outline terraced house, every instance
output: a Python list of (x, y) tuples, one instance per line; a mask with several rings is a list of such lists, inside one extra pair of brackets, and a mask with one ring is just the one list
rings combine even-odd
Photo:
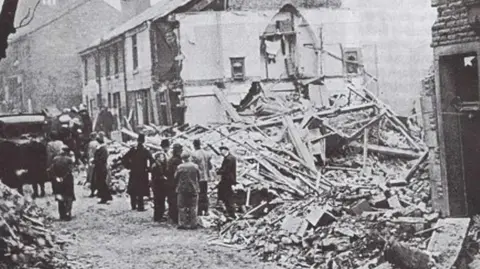
[(22, 25), (12, 37), (7, 50), (7, 58), (0, 62), (0, 79), (1, 83), (0, 100), (5, 104), (2, 109), (10, 111), (27, 111), (30, 102), (32, 110), (39, 111), (47, 106), (54, 105), (60, 108), (81, 104), (81, 60), (78, 54), (78, 50), (86, 46), (100, 34), (107, 32), (122, 22), (150, 6), (150, 0), (64, 0), (46, 1), (26, 0), (19, 3), (19, 9), (16, 15), (16, 26)]

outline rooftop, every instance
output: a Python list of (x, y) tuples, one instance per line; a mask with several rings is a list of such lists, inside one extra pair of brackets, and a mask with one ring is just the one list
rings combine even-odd
[(154, 20), (164, 17), (179, 8), (193, 1), (194, 0), (161, 0), (161, 1), (149, 8), (143, 12), (127, 21), (104, 35), (100, 38), (91, 43), (87, 48), (83, 49), (80, 53), (84, 52), (91, 48), (98, 46), (107, 41), (109, 41), (121, 35), (126, 32), (135, 28), (147, 21)]

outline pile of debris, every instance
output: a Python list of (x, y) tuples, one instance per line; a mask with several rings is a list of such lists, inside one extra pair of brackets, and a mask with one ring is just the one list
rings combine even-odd
[(44, 216), (38, 207), (31, 202), (27, 201), (24, 197), (0, 182), (0, 231), (1, 235), (0, 240), (0, 268), (10, 269), (19, 268), (71, 268), (65, 257), (61, 255), (61, 251), (51, 232), (46, 226)]
[[(420, 129), (410, 117), (403, 121), (386, 105), (365, 88), (358, 88), (353, 84), (348, 86), (350, 93), (341, 104), (332, 103), (330, 107), (316, 107), (304, 99), (277, 96), (265, 89), (252, 91), (235, 110), (221, 90), (215, 90), (217, 98), (232, 122), (227, 124), (183, 126), (161, 129), (155, 126), (147, 126), (149, 134), (146, 139), (146, 146), (153, 150), (161, 150), (160, 143), (165, 137), (191, 151), (193, 139), (199, 139), (212, 154), (214, 167), (220, 167), (222, 158), (218, 152), (220, 146), (227, 146), (237, 158), (237, 169), (236, 204), (243, 209), (243, 214), (234, 221), (221, 228), (221, 238), (213, 243), (231, 246), (238, 245), (251, 249), (268, 261), (275, 261), (288, 268), (304, 267), (315, 268), (334, 268), (333, 263), (345, 268), (385, 266), (384, 259), (407, 268), (426, 268), (435, 263), (434, 255), (428, 252), (437, 247), (432, 245), (431, 235), (441, 230), (436, 225), (439, 215), (432, 210), (429, 180), (425, 162), (428, 152), (426, 147), (419, 137)], [(118, 159), (128, 145), (117, 143), (111, 151), (118, 153), (112, 160), (116, 172), (114, 176), (115, 180), (126, 182), (128, 172), (122, 168)], [(395, 258), (411, 255), (420, 255), (413, 267)], [(209, 226), (222, 216), (214, 213), (214, 217), (202, 217), (200, 222)], [(132, 130), (123, 129), (121, 134), (134, 138), (138, 137)], [(215, 199), (215, 182), (210, 184), (211, 198)], [(465, 222), (460, 222), (460, 234), (466, 233)], [(459, 251), (450, 251), (446, 256), (460, 256)]]

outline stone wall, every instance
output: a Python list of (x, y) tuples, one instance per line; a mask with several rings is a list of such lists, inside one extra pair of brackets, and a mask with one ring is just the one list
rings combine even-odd
[(466, 7), (462, 0), (455, 0), (451, 1), (445, 0), (436, 5), (438, 14), (436, 22), (432, 27), (432, 46), (435, 47), (452, 44), (463, 43), (480, 40), (480, 38), (468, 23), (468, 12)]
[(431, 181), (432, 203), (433, 207), (436, 211), (440, 212), (442, 216), (449, 216), (448, 196), (447, 187), (441, 179), (440, 151), (439, 146), (437, 132), (438, 134), (438, 126), (436, 110), (435, 85), (434, 75), (430, 73), (422, 82), (421, 106), (422, 110), (424, 129), (424, 140), (429, 150), (428, 163), (429, 176)]

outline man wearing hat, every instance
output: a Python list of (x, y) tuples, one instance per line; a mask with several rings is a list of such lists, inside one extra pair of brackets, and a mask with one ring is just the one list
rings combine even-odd
[(107, 161), (109, 154), (105, 144), (104, 143), (104, 133), (99, 131), (97, 138), (96, 138), (99, 145), (94, 155), (94, 170), (95, 180), (96, 186), (98, 190), (98, 194), (97, 195), (100, 199), (99, 204), (105, 204), (113, 199), (111, 194), (107, 183), (108, 167)]
[(178, 207), (178, 229), (195, 229), (197, 225), (197, 217), (198, 201), (199, 185), (200, 171), (197, 165), (190, 161), (190, 154), (187, 152), (183, 152), (181, 156), (183, 163), (178, 166), (175, 174), (175, 178), (177, 182), (176, 190)]
[(168, 214), (173, 223), (178, 223), (178, 216), (177, 199), (176, 190), (177, 184), (176, 180), (175, 175), (177, 168), (182, 162), (181, 155), (183, 150), (180, 144), (175, 143), (172, 147), (172, 156), (168, 159), (167, 164), (167, 186), (168, 192), (167, 196), (168, 210)]
[(137, 146), (132, 148), (123, 156), (122, 160), (126, 168), (130, 169), (130, 176), (127, 189), (127, 193), (130, 195), (131, 206), (132, 210), (145, 211), (144, 202), (144, 196), (150, 196), (150, 191), (148, 174), (150, 165), (154, 163), (154, 160), (151, 154), (144, 146), (145, 138), (145, 134), (139, 134), (137, 140)]
[(233, 192), (232, 186), (236, 184), (236, 158), (230, 153), (229, 149), (225, 146), (221, 146), (220, 149), (221, 153), (224, 158), (221, 167), (216, 173), (222, 177), (218, 185), (218, 199), (224, 203), (227, 211), (228, 216), (231, 218), (236, 218), (235, 213), (232, 202)]
[(71, 220), (71, 216), (72, 204), (75, 199), (74, 186), (74, 180), (72, 172), (74, 162), (70, 156), (70, 150), (65, 144), (62, 148), (62, 155), (57, 156), (53, 159), (52, 164), (48, 170), (54, 179), (52, 183), (55, 196), (56, 201), (57, 199), (60, 219), (68, 221)]

